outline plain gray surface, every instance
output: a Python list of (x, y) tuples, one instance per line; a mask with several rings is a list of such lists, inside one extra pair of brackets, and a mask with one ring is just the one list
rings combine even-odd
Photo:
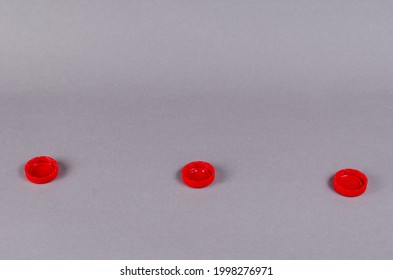
[[(393, 3), (388, 1), (24, 1), (0, 1), (0, 258), (7, 259), (381, 259), (393, 259), (393, 125)], [(346, 167), (358, 168), (368, 175), (369, 187), (365, 195), (355, 198), (346, 198), (335, 193), (329, 185), (335, 171)], [(51, 155), (60, 162), (60, 174), (56, 180), (46, 185), (33, 185), (23, 177), (23, 164), (36, 155)], [(217, 167), (217, 179), (210, 187), (197, 190), (185, 187), (179, 179), (179, 171), (184, 164), (197, 159), (209, 161)]]

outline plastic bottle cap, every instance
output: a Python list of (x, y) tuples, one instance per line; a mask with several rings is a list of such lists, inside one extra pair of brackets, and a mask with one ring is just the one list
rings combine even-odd
[(46, 156), (40, 156), (32, 159), (27, 162), (24, 169), (25, 171), (26, 178), (33, 183), (40, 184), (44, 184), (49, 182), (56, 178), (58, 171), (58, 164), (53, 158)]
[(333, 185), (336, 192), (342, 195), (350, 197), (358, 196), (364, 193), (366, 190), (368, 182), (366, 175), (359, 171), (354, 169), (344, 169), (337, 172), (334, 176)]
[(209, 185), (214, 181), (215, 175), (215, 169), (210, 163), (201, 161), (197, 161), (186, 164), (183, 168), (182, 171), (182, 178), (185, 184), (193, 188), (201, 188), (205, 187)]

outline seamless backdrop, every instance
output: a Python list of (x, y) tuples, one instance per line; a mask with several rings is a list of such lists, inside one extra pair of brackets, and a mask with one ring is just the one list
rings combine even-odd
[[(393, 4), (389, 1), (81, 1), (38, 1), (4, 0), (0, 2), (0, 258), (5, 259), (393, 259), (393, 202)], [(335, 193), (331, 186), (331, 178), (336, 171), (348, 167), (359, 169), (369, 176), (369, 188), (365, 194), (356, 198), (346, 198)], [(60, 162), (60, 174), (56, 180), (46, 185), (33, 185), (23, 177), (23, 164), (36, 155), (50, 155)], [(217, 167), (217, 179), (210, 187), (197, 190), (186, 187), (179, 179), (179, 169), (193, 159), (209, 161)]]

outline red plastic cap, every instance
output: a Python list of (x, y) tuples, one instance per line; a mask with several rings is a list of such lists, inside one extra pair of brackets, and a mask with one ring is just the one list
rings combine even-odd
[(25, 174), (27, 179), (33, 183), (40, 184), (44, 184), (49, 182), (56, 178), (58, 171), (58, 164), (53, 158), (46, 156), (40, 156), (32, 159), (27, 162), (25, 166)]
[(364, 193), (366, 190), (368, 182), (366, 175), (359, 171), (354, 169), (344, 169), (337, 172), (334, 176), (333, 184), (336, 191), (338, 193), (345, 196), (352, 197), (358, 196)]
[(193, 188), (203, 188), (209, 185), (214, 181), (215, 177), (215, 171), (214, 167), (210, 163), (201, 161), (197, 161), (186, 164), (183, 168), (182, 171), (182, 178), (185, 184)]

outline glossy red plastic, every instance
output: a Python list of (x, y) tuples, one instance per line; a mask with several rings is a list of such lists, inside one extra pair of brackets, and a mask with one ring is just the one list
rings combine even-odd
[(333, 183), (335, 191), (338, 193), (345, 196), (352, 197), (358, 196), (364, 193), (366, 190), (368, 182), (366, 175), (359, 171), (354, 169), (345, 169), (338, 171), (334, 176)]
[(210, 163), (202, 161), (196, 161), (187, 164), (183, 167), (182, 172), (182, 178), (185, 184), (193, 188), (203, 188), (209, 185), (214, 181), (215, 177), (215, 168)]
[(49, 182), (56, 178), (58, 171), (58, 163), (53, 158), (46, 156), (40, 156), (32, 159), (27, 162), (24, 169), (26, 177), (30, 182), (38, 184), (44, 184)]

